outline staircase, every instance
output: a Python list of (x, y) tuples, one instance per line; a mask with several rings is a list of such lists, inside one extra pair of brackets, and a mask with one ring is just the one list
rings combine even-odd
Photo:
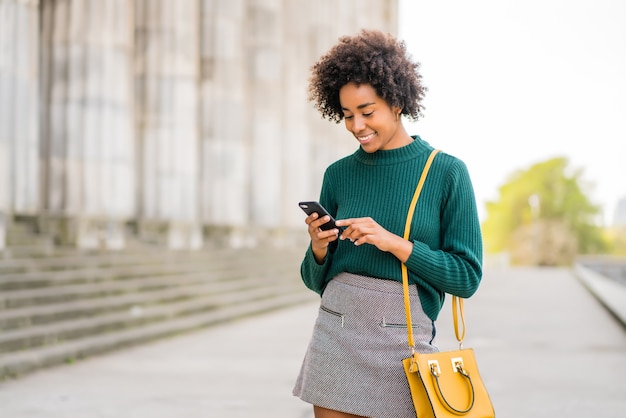
[(19, 376), (41, 368), (67, 363), (98, 354), (198, 329), (222, 322), (302, 303), (315, 301), (318, 297), (304, 286), (299, 275), (299, 266), (305, 249), (300, 248), (210, 249), (188, 252), (149, 248), (136, 248), (119, 252), (90, 252), (49, 247), (34, 254), (0, 253), (0, 380)]

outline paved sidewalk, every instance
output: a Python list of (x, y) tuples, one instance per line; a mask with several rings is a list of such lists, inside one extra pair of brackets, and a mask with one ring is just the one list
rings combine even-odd
[(0, 418), (44, 417), (49, 418), (179, 418), (213, 417), (217, 418), (262, 417), (312, 417), (311, 407), (291, 395), (291, 389), (304, 355), (317, 310), (317, 297), (312, 294), (312, 303), (299, 307), (225, 324), (191, 334), (81, 361), (75, 364), (40, 371), (17, 380), (0, 383)]
[[(313, 294), (310, 304), (215, 327), (192, 334), (35, 373), (18, 380), (0, 383), (0, 417), (93, 418), (103, 417), (132, 418), (208, 417), (312, 418), (311, 406), (290, 395), (317, 312), (317, 297)], [(495, 269), (486, 273), (479, 292), (466, 303), (467, 332), (465, 346), (474, 348), (482, 374), (495, 406), (498, 418), (580, 418), (585, 417), (624, 418), (626, 409), (626, 333), (621, 325), (585, 288), (568, 269)], [(450, 306), (447, 302), (438, 323), (438, 345), (442, 350), (456, 348), (450, 317)]]

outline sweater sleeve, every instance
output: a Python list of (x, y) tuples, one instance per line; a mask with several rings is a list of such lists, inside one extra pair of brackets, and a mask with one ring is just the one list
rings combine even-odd
[(324, 261), (322, 264), (318, 264), (315, 259), (310, 244), (301, 263), (301, 276), (304, 283), (309, 289), (321, 295), (326, 285), (326, 277), (332, 261), (332, 253), (329, 251), (326, 256)]
[(439, 291), (466, 298), (474, 294), (478, 287), (482, 276), (482, 238), (474, 193), (468, 171), (464, 163), (457, 159), (450, 168), (445, 180), (443, 200), (441, 210), (441, 243), (440, 248), (434, 249), (425, 243), (414, 241), (413, 250), (406, 263), (411, 275), (412, 281), (416, 283), (423, 281)]
[[(303, 282), (308, 288), (321, 295), (327, 283), (327, 275), (332, 263), (333, 255), (337, 246), (337, 241), (330, 243), (325, 259), (322, 264), (318, 264), (314, 257), (311, 246), (309, 245), (302, 262), (300, 271)], [(324, 208), (329, 212), (331, 216), (336, 217), (337, 207), (336, 201), (332, 197), (332, 188), (330, 178), (329, 170), (327, 169), (324, 175), (319, 201)]]

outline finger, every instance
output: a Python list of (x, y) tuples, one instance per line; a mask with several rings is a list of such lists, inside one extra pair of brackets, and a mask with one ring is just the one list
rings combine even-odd
[(334, 241), (336, 241), (339, 236), (339, 231), (335, 229), (331, 229), (333, 230), (323, 232), (324, 236), (323, 238), (326, 242), (330, 243)]
[(342, 234), (341, 239), (348, 239), (356, 245), (360, 245), (366, 243), (375, 244), (379, 238), (382, 231), (380, 229), (378, 225), (370, 225), (364, 226), (365, 225), (354, 228), (346, 234)]
[(336, 240), (338, 236), (338, 231), (333, 233), (334, 229), (329, 231), (321, 231), (315, 234), (315, 238), (312, 240), (316, 246), (321, 247), (326, 247), (332, 242)]
[(305, 218), (305, 222), (308, 226), (309, 225), (318, 218), (319, 214), (318, 216), (317, 212), (315, 212)]
[(318, 228), (316, 234), (320, 239), (324, 239), (330, 237), (337, 237), (339, 233), (339, 230), (335, 228), (333, 229), (327, 230), (323, 230)]
[(311, 216), (306, 219), (312, 218), (309, 223), (308, 221), (309, 229), (317, 230), (322, 225), (328, 221), (323, 219), (325, 218), (317, 219), (318, 215), (316, 214), (312, 214)]
[(357, 222), (359, 218), (349, 218), (347, 219), (341, 219), (336, 221), (336, 225), (339, 226), (343, 226), (348, 227), (354, 223), (356, 223)]
[(319, 228), (330, 221), (331, 220), (330, 216), (326, 215), (319, 219), (312, 221), (310, 225), (311, 226), (315, 228)]
[(365, 223), (360, 222), (356, 222), (345, 228), (342, 232), (342, 239), (349, 239), (353, 241), (366, 234), (372, 233), (375, 228), (369, 226)]

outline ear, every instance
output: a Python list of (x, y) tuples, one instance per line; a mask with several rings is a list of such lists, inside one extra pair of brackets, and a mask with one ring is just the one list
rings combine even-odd
[(392, 106), (391, 108), (392, 112), (395, 116), (396, 121), (398, 121), (400, 120), (402, 108), (397, 106)]

